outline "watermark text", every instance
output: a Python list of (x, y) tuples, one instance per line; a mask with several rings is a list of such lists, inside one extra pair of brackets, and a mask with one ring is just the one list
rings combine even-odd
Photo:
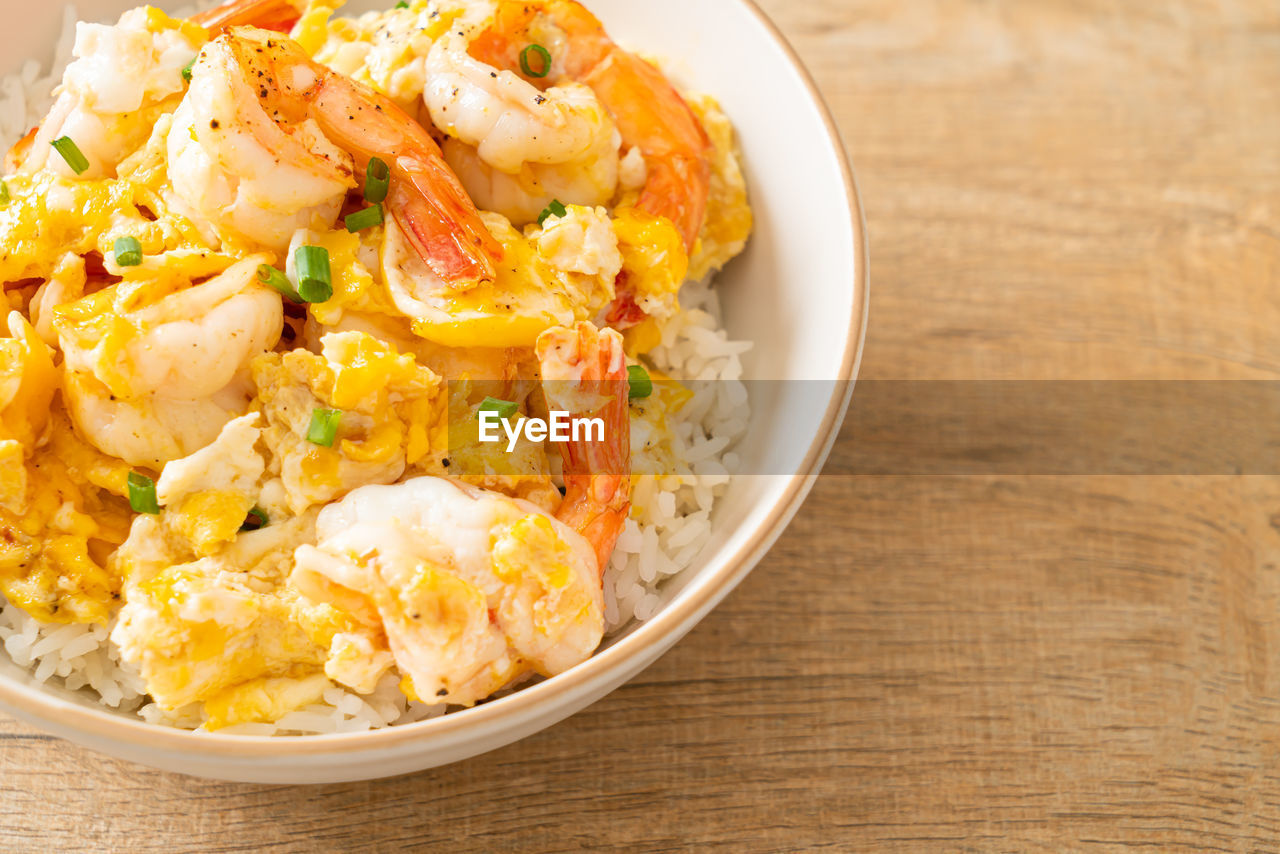
[(548, 419), (522, 416), (516, 419), (503, 418), (498, 412), (484, 410), (479, 413), (479, 440), (483, 443), (496, 443), (502, 441), (502, 433), (507, 437), (506, 453), (513, 453), (522, 434), (529, 442), (538, 443), (549, 440), (555, 442), (604, 442), (605, 426), (603, 418), (575, 418), (568, 411), (551, 410)]

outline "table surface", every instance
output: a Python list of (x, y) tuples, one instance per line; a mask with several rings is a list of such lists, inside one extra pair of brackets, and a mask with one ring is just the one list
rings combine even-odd
[[(743, 586), (658, 664), (589, 710), (523, 742), (455, 766), (388, 781), (304, 788), (222, 784), (167, 775), (102, 757), (0, 718), (0, 848), (171, 851), (188, 844), (215, 851), (432, 847), (496, 851), (873, 849), (878, 851), (1275, 850), (1280, 832), (1280, 571), (1280, 483), (1273, 477), (1016, 476), (824, 476), (792, 527)], [(1070, 0), (1000, 3), (983, 0), (766, 0), (765, 6), (808, 62), (839, 120), (862, 184), (872, 248), (874, 297), (862, 376), (875, 379), (1270, 378), (1280, 376), (1280, 85), (1280, 5), (1239, 0), (1147, 4)]]

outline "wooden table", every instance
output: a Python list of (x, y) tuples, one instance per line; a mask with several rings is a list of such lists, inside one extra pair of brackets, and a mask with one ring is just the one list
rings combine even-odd
[[(101, 848), (132, 851), (378, 849), (767, 851), (826, 847), (883, 851), (1276, 850), (1280, 842), (1280, 485), (1274, 477), (986, 476), (960, 477), (824, 477), (793, 526), (750, 579), (676, 649), (625, 688), (569, 721), (519, 744), (454, 766), (391, 781), (311, 788), (245, 786), (184, 779), (113, 761), (0, 719), (0, 849)], [(988, 0), (768, 0), (765, 5), (808, 61), (837, 114), (859, 173), (870, 225), (874, 305), (862, 376), (876, 379), (1277, 378), (1280, 366), (1280, 5), (1240, 0), (1115, 3), (1074, 0), (999, 3)]]

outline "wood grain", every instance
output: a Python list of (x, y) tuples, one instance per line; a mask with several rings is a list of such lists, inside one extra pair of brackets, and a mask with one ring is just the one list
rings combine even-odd
[[(823, 477), (794, 525), (742, 588), (662, 661), (592, 709), (517, 745), (450, 767), (391, 781), (307, 788), (240, 786), (180, 778), (109, 760), (0, 719), (0, 848), (6, 850), (227, 851), (273, 850), (696, 851), (1272, 851), (1280, 847), (1280, 482), (1271, 477)], [(863, 372), (869, 378), (1277, 378), (1280, 364), (1280, 6), (1269, 2), (1172, 0), (1158, 4), (1068, 0), (1003, 3), (986, 0), (767, 0), (764, 4), (808, 61), (835, 111), (857, 166), (868, 213), (874, 272), (872, 320)]]

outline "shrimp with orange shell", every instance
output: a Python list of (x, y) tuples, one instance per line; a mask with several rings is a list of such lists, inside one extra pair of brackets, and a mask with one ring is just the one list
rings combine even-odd
[(364, 187), (372, 159), (385, 155), (391, 183), (385, 205), (435, 275), (452, 287), (465, 288), (494, 278), (494, 266), (503, 254), (427, 131), (388, 99), (310, 60), (296, 43), (263, 30), (240, 28), (218, 37), (203, 49), (192, 70), (192, 91), (178, 112), (169, 137), (169, 161), (186, 165), (174, 175), (176, 191), (193, 210), (241, 239), (265, 235), (273, 246), (286, 246), (295, 230), (317, 222), (332, 226), (349, 191)]

